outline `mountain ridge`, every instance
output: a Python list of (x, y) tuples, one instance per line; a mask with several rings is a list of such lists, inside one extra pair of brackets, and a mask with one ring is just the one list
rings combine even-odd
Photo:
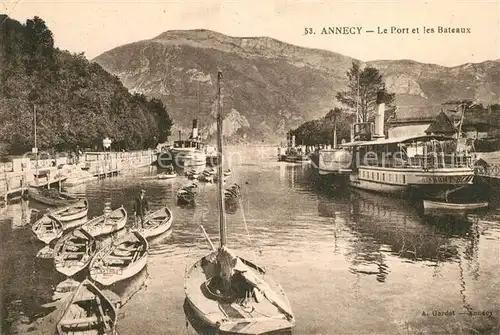
[[(324, 116), (329, 109), (341, 106), (335, 99), (335, 93), (345, 89), (347, 81), (346, 72), (354, 62), (375, 67), (383, 74), (388, 90), (396, 93), (396, 104), (429, 105), (442, 103), (449, 100), (472, 99), (487, 104), (500, 103), (500, 61), (493, 60), (450, 67), (434, 64), (427, 64), (408, 59), (398, 60), (379, 60), (366, 62), (331, 51), (301, 47), (269, 37), (234, 37), (206, 29), (166, 31), (148, 40), (138, 41), (109, 50), (93, 59), (109, 72), (118, 76), (129, 90), (161, 99), (169, 109), (180, 128), (187, 130), (191, 118), (198, 117), (208, 130), (215, 121), (210, 113), (214, 95), (215, 73), (219, 69), (224, 71), (225, 105), (229, 111), (235, 110), (248, 121), (249, 126), (236, 132), (247, 138), (271, 140), (284, 137), (283, 132), (305, 121)], [(198, 93), (202, 98), (199, 114), (197, 98)], [(270, 130), (279, 129), (273, 136), (266, 134)]]

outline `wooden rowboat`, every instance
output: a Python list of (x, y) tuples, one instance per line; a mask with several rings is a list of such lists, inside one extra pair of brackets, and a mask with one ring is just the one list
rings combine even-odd
[(205, 171), (203, 173), (199, 175), (197, 179), (200, 181), (205, 182), (213, 182), (214, 180), (214, 175), (209, 172)]
[(32, 227), (32, 231), (37, 238), (41, 241), (47, 244), (56, 239), (62, 236), (63, 232), (63, 224), (56, 218), (49, 214), (46, 214), (41, 218), (34, 223)]
[(450, 212), (450, 214), (454, 213), (458, 213), (469, 212), (488, 207), (489, 203), (488, 202), (466, 203), (456, 203), (442, 202), (427, 200), (423, 200), (423, 206), (425, 211), (443, 211)]
[(93, 237), (110, 234), (123, 228), (127, 221), (127, 213), (123, 206), (122, 206), (108, 213), (106, 213), (98, 217), (92, 219), (86, 222), (82, 227), (84, 229)]
[(145, 217), (144, 228), (139, 228), (137, 229), (143, 237), (148, 238), (154, 237), (159, 235), (167, 231), (171, 227), (173, 216), (170, 210), (166, 206), (150, 214)]
[(88, 212), (88, 202), (86, 198), (81, 199), (75, 203), (59, 208), (52, 210), (49, 209), (50, 214), (55, 217), (61, 222), (65, 223), (65, 229), (73, 228), (74, 226), (69, 222), (81, 219), (86, 217)]
[(241, 187), (237, 184), (233, 184), (230, 188), (224, 190), (224, 193), (225, 199), (237, 199), (239, 196), (240, 198), (240, 191)]
[(106, 296), (92, 283), (86, 278), (80, 285), (63, 308), (62, 316), (57, 324), (57, 331), (59, 335), (65, 335), (104, 334), (108, 335), (115, 334), (115, 330), (117, 321), (117, 313), (115, 308)]
[(149, 245), (146, 239), (137, 231), (131, 231), (109, 245), (98, 251), (92, 260), (89, 267), (91, 278), (103, 285), (108, 286), (114, 283), (133, 276), (142, 270), (145, 266), (147, 262)]
[(61, 238), (56, 244), (54, 248), (54, 262), (56, 270), (68, 276), (72, 276), (85, 268), (89, 264), (97, 249), (97, 244), (94, 238), (84, 230), (80, 228), (75, 230)]
[(67, 193), (59, 192), (55, 189), (49, 189), (34, 187), (33, 186), (29, 188), (29, 194), (30, 198), (40, 203), (51, 206), (65, 206), (75, 202), (79, 200), (79, 199), (68, 194)]
[(182, 188), (176, 193), (177, 201), (178, 203), (183, 204), (190, 204), (194, 202), (195, 200), (195, 193), (190, 189)]
[(198, 190), (198, 185), (194, 183), (191, 184), (186, 186), (185, 186), (179, 190), (178, 190), (176, 194), (177, 200), (178, 203), (183, 204), (189, 204), (193, 203), (195, 199), (195, 195), (197, 194)]
[(163, 173), (162, 174), (158, 174), (157, 178), (160, 179), (172, 179), (178, 176), (177, 175), (176, 173), (169, 174)]

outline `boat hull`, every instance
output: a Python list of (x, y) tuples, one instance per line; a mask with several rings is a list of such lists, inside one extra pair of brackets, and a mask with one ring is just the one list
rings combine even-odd
[[(143, 228), (138, 229), (139, 233), (141, 233), (142, 236), (146, 238), (150, 238), (155, 237), (162, 234), (171, 228), (172, 223), (173, 219), (173, 216), (171, 212), (168, 208), (165, 208), (164, 212), (169, 217), (165, 221), (155, 227), (151, 229), (146, 229), (148, 228), (142, 229)], [(148, 218), (146, 218), (146, 226), (147, 224)], [(163, 209), (159, 211), (163, 212)], [(154, 216), (154, 213), (151, 215)]]
[(177, 177), (177, 174), (173, 173), (175, 174), (162, 174), (158, 175), (158, 179), (163, 180), (173, 179), (173, 178)]
[[(62, 314), (57, 323), (56, 329), (58, 335), (75, 334), (101, 334), (112, 335), (116, 334), (117, 312), (114, 305), (109, 300), (96, 286), (86, 278), (78, 287), (70, 299), (62, 308)], [(98, 310), (93, 310), (92, 305), (87, 302), (91, 301), (95, 301), (99, 298), (99, 306)], [(93, 317), (87, 317), (88, 314), (93, 315)], [(81, 306), (79, 303), (81, 300)]]
[(302, 156), (288, 155), (283, 158), (283, 161), (291, 163), (302, 163), (307, 164), (305, 163), (310, 163), (311, 160), (306, 156)]
[(67, 223), (65, 224), (70, 228), (74, 227), (70, 225), (69, 222), (77, 220), (79, 220), (86, 217), (88, 213), (88, 204), (87, 199), (83, 200), (84, 208), (74, 213), (69, 214), (65, 215), (64, 211), (66, 211), (77, 204), (76, 203), (68, 206), (64, 208), (53, 211), (51, 211), (52, 216), (56, 217), (60, 222)]
[(175, 166), (184, 168), (206, 166), (206, 155), (203, 151), (193, 150), (185, 150), (171, 149), (172, 162), (176, 165)]
[[(72, 276), (86, 268), (90, 263), (92, 258), (96, 251), (97, 247), (95, 239), (82, 229), (78, 229), (66, 235), (60, 240), (57, 243), (54, 248), (54, 264), (57, 271), (67, 276)], [(68, 257), (68, 254), (73, 254), (73, 251), (80, 250), (76, 256), (82, 255), (80, 259), (74, 257)], [(75, 244), (75, 239), (80, 241)], [(69, 249), (67, 244), (65, 243), (69, 243)], [(83, 246), (83, 250), (81, 250)]]
[(82, 228), (86, 230), (91, 236), (95, 237), (103, 235), (107, 235), (122, 229), (126, 225), (128, 215), (124, 208), (121, 207), (110, 213), (118, 211), (121, 213), (121, 218), (118, 218), (115, 220), (112, 219), (108, 220), (105, 218), (106, 214), (90, 220), (83, 224)]
[(402, 195), (406, 195), (409, 189), (409, 187), (405, 185), (398, 185), (383, 183), (367, 180), (361, 179), (356, 176), (351, 175), (349, 180), (349, 184), (351, 187), (380, 193), (387, 194)]
[(57, 199), (44, 196), (40, 193), (40, 191), (33, 187), (31, 187), (29, 191), (29, 194), (30, 198), (40, 203), (51, 206), (65, 206), (75, 202), (79, 200), (78, 199), (62, 193), (63, 194), (65, 198), (63, 199)]
[[(63, 233), (63, 227), (62, 223), (55, 218), (45, 215), (35, 222), (32, 227), (32, 232), (35, 237), (39, 240), (47, 244), (61, 237)], [(43, 228), (44, 224), (46, 225), (50, 224), (53, 228), (49, 230)]]
[(96, 281), (105, 286), (109, 286), (117, 282), (124, 280), (133, 276), (140, 272), (147, 264), (147, 254), (137, 261), (131, 266), (119, 271), (115, 273), (100, 273), (98, 271), (91, 269), (90, 274), (91, 278)]
[(429, 171), (423, 171), (422, 169), (402, 168), (385, 168), (373, 166), (363, 166), (356, 172), (351, 173), (349, 177), (349, 185), (355, 188), (386, 194), (416, 198), (436, 197), (446, 191), (462, 186), (472, 186), (473, 178), (473, 170), (465, 168), (451, 169), (445, 169)]
[[(149, 246), (147, 240), (137, 231), (132, 231), (110, 245), (98, 251), (93, 258), (89, 266), (90, 277), (101, 284), (107, 286), (131, 277), (137, 274), (146, 266), (148, 257), (148, 250)], [(125, 266), (111, 266), (105, 262), (108, 261), (113, 261), (114, 256), (112, 254), (120, 251), (120, 246), (127, 242), (133, 242), (131, 241), (140, 242), (141, 249), (137, 248), (130, 250), (135, 253), (131, 256), (124, 256), (128, 258), (119, 258), (121, 262), (129, 260), (132, 261)]]
[(434, 201), (428, 200), (424, 200), (423, 203), (424, 213), (430, 215), (430, 214), (443, 215), (463, 215), (475, 212), (479, 210), (487, 208), (490, 204), (487, 202), (463, 203), (454, 203)]

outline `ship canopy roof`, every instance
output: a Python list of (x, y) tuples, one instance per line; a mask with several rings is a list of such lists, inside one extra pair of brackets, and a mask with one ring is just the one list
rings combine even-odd
[(420, 141), (423, 142), (427, 142), (432, 140), (441, 141), (457, 140), (453, 137), (441, 135), (420, 135), (418, 136), (412, 136), (383, 139), (368, 141), (358, 141), (346, 143), (341, 145), (343, 147), (368, 146), (374, 146), (391, 144), (398, 143), (408, 143)]

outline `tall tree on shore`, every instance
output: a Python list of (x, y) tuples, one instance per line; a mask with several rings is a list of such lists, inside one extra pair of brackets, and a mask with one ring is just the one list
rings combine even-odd
[(336, 93), (336, 99), (354, 112), (358, 109), (359, 121), (357, 122), (366, 122), (370, 121), (374, 113), (376, 106), (377, 94), (378, 90), (384, 92), (384, 102), (389, 106), (394, 100), (396, 94), (387, 92), (384, 84), (383, 77), (377, 69), (372, 67), (368, 67), (361, 69), (358, 63), (354, 62), (353, 61), (351, 69), (347, 73), (348, 82), (346, 91)]

